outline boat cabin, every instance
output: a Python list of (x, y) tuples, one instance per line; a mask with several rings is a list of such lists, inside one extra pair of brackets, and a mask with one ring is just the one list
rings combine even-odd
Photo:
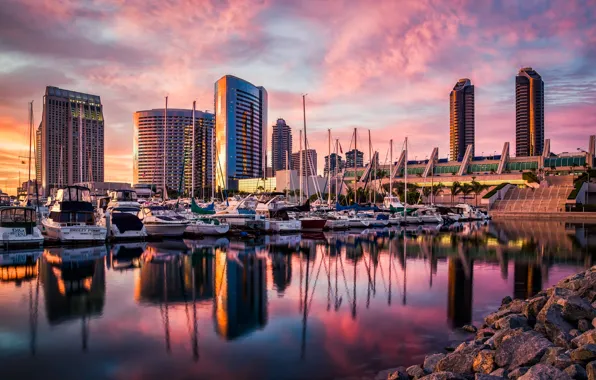
[(0, 206), (11, 206), (11, 199), (9, 195), (5, 193), (0, 193)]
[(93, 207), (91, 200), (90, 189), (80, 186), (69, 186), (57, 191), (55, 202), (49, 213), (49, 218), (55, 222), (60, 223), (65, 225), (76, 224), (95, 225), (95, 220)]
[(116, 191), (113, 191), (109, 192), (110, 200), (113, 202), (137, 202), (138, 200), (137, 194), (136, 191), (132, 190), (120, 190)]
[(0, 207), (0, 227), (5, 228), (19, 228), (24, 229), (25, 234), (32, 234), (37, 222), (37, 218), (35, 209), (27, 207), (19, 207), (16, 206), (12, 207)]

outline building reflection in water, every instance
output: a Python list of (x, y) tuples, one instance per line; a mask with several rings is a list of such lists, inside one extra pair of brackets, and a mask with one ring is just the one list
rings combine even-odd
[(258, 329), (264, 328), (267, 323), (268, 315), (267, 283), (266, 276), (266, 258), (255, 254), (254, 249), (230, 247), (228, 252), (224, 250), (217, 250), (215, 256), (216, 264), (215, 287), (216, 295), (214, 299), (214, 320), (216, 333), (227, 340), (232, 340), (248, 334)]
[(23, 282), (27, 283), (38, 278), (38, 266), (37, 261), (43, 251), (41, 248), (36, 250), (27, 250), (4, 253), (0, 254), (0, 282), (14, 283), (17, 288), (21, 286)]
[(272, 253), (271, 256), (271, 269), (273, 281), (274, 286), (279, 296), (283, 296), (286, 289), (291, 284), (292, 276), (292, 257), (290, 254), (282, 253)]
[(473, 293), (472, 289), (473, 285), (473, 261), (460, 257), (452, 256), (448, 258), (448, 317), (451, 327), (460, 327), (471, 322), (472, 320)]
[(514, 285), (513, 294), (514, 298), (526, 299), (535, 295), (542, 289), (542, 269), (539, 264), (528, 262), (515, 262), (514, 267)]

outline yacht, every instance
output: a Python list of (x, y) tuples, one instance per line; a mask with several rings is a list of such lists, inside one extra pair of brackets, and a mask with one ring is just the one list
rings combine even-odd
[(68, 186), (57, 191), (55, 201), (53, 205), (49, 210), (49, 215), (41, 221), (48, 239), (64, 242), (102, 242), (106, 240), (107, 231), (105, 227), (96, 225), (89, 189), (85, 187), (77, 186)]
[[(138, 216), (141, 206), (138, 201), (137, 195), (134, 190), (120, 190), (116, 191), (110, 191), (108, 199), (104, 199), (100, 200), (100, 207), (98, 207), (98, 224), (107, 228), (109, 238), (114, 240), (129, 239), (142, 239), (148, 236), (145, 226)], [(101, 202), (107, 200), (108, 202), (105, 208), (101, 206)]]
[(413, 212), (413, 216), (419, 217), (422, 223), (426, 223), (443, 224), (443, 218), (436, 208), (432, 207), (423, 207)]
[(463, 204), (458, 204), (453, 208), (456, 213), (459, 214), (459, 221), (464, 221), (483, 220), (488, 216), (484, 213), (476, 209), (470, 205), (465, 203)]
[(148, 236), (167, 237), (178, 237), (183, 235), (189, 223), (189, 222), (186, 218), (163, 206), (157, 206), (151, 205), (142, 207), (138, 213), (138, 217), (144, 223)]
[(0, 207), (0, 237), (1, 245), (0, 249), (8, 250), (12, 248), (21, 247), (41, 247), (43, 243), (44, 238), (41, 232), (37, 226), (37, 218), (35, 209), (29, 207), (9, 206)]
[(393, 208), (400, 209), (404, 207), (397, 196), (385, 196), (383, 202), (383, 209), (390, 210), (392, 206)]
[(189, 219), (189, 223), (186, 228), (186, 232), (191, 234), (204, 235), (223, 235), (229, 232), (230, 226), (228, 223), (225, 223), (213, 218), (195, 218), (193, 219)]

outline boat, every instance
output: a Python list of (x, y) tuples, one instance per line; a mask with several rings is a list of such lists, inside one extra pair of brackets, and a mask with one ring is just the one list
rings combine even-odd
[(0, 193), (0, 207), (8, 206), (12, 206), (12, 204), (10, 196), (8, 194), (1, 192)]
[(90, 192), (88, 188), (80, 186), (67, 186), (58, 190), (56, 196), (55, 201), (50, 209), (47, 217), (42, 219), (42, 223), (45, 232), (48, 239), (64, 242), (102, 242), (106, 240), (107, 231), (106, 227), (96, 225), (95, 216), (90, 196)]
[(396, 196), (385, 196), (383, 200), (383, 208), (386, 210), (390, 210), (392, 207), (396, 209), (403, 209), (403, 204), (398, 200), (400, 199)]
[[(104, 207), (98, 207), (98, 225), (106, 227), (108, 234), (108, 238), (113, 240), (134, 239), (142, 239), (148, 236), (148, 234), (145, 226), (138, 216), (141, 206), (138, 202), (137, 196), (135, 190), (120, 190), (109, 192), (108, 204)], [(100, 205), (103, 200), (99, 200)]]
[(422, 223), (426, 223), (443, 224), (443, 218), (436, 208), (432, 207), (422, 207), (413, 212), (413, 216), (419, 217)]
[(301, 231), (316, 232), (321, 232), (324, 230), (327, 220), (319, 217), (313, 216), (305, 216), (297, 218), (301, 223)]
[(201, 235), (223, 235), (229, 232), (230, 226), (228, 223), (225, 223), (213, 218), (193, 218), (195, 219), (190, 219), (185, 231), (187, 233)]
[(183, 235), (189, 224), (188, 219), (163, 206), (150, 205), (141, 207), (138, 216), (145, 226), (148, 236), (163, 237), (179, 237)]
[(483, 220), (487, 218), (486, 214), (476, 209), (472, 206), (468, 204), (464, 203), (455, 205), (452, 209), (456, 214), (459, 214), (459, 221), (464, 221)]
[(41, 247), (43, 243), (44, 238), (41, 232), (37, 226), (37, 218), (35, 210), (31, 207), (9, 206), (2, 206), (0, 209), (0, 235), (1, 249), (7, 250), (17, 248), (28, 248)]

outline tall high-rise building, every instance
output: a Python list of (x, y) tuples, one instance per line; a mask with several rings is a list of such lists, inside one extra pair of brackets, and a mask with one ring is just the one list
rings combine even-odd
[(515, 81), (516, 93), (516, 156), (534, 156), (542, 154), (544, 146), (544, 83), (540, 75), (530, 67), (520, 69)]
[(324, 174), (326, 177), (330, 169), (332, 174), (335, 172), (336, 168), (339, 171), (344, 168), (344, 162), (341, 156), (335, 153), (331, 153), (329, 156), (325, 156), (324, 159), (325, 159)]
[(297, 173), (300, 173), (300, 154), (302, 151), (302, 176), (308, 176), (308, 177), (317, 175), (317, 165), (318, 163), (316, 150), (312, 149), (308, 149), (297, 152), (292, 153), (291, 158), (291, 169), (297, 171)]
[(467, 146), (472, 144), (472, 155), (474, 154), (475, 134), (474, 87), (469, 79), (463, 78), (458, 81), (450, 93), (450, 156), (451, 160), (461, 161), (464, 157)]
[(348, 168), (353, 168), (354, 166), (354, 159), (356, 162), (356, 167), (364, 167), (364, 155), (362, 151), (352, 149), (352, 150), (346, 152), (345, 157), (346, 155), (346, 160), (345, 167)]
[(272, 137), (272, 164), (273, 176), (277, 170), (286, 170), (286, 165), (291, 168), (291, 163), (289, 161), (291, 156), (292, 144), (292, 135), (290, 126), (287, 125), (284, 119), (279, 118), (273, 126)]
[(40, 137), (41, 146), (38, 150), (38, 159), (41, 164), (40, 175), (44, 191), (48, 194), (52, 189), (64, 185), (68, 185), (80, 182), (104, 182), (104, 127), (103, 108), (99, 96), (81, 93), (48, 86), (43, 101), (43, 111), (40, 129), (37, 133)]
[(265, 174), (267, 160), (266, 156), (267, 144), (267, 120), (268, 98), (266, 90), (262, 87), (257, 87), (246, 81), (231, 75), (227, 75), (215, 82), (215, 111), (217, 166), (216, 175), (217, 188), (238, 190), (238, 180), (248, 178), (263, 178)]
[(164, 130), (164, 109), (155, 109), (134, 112), (133, 180), (137, 184), (153, 184), (159, 189), (163, 188), (164, 162), (164, 136), (166, 136), (165, 181), (168, 189), (178, 191), (182, 185), (183, 193), (189, 193), (191, 188), (192, 168), (192, 146), (195, 150), (195, 195), (201, 197), (209, 197), (212, 184), (213, 174), (214, 115), (207, 112), (195, 111), (195, 140), (192, 142), (192, 110), (184, 109), (168, 109)]
[(41, 158), (42, 154), (41, 155), (42, 149), (42, 127), (41, 122), (35, 134), (35, 155), (36, 153), (35, 160), (35, 168), (36, 178), (38, 183), (38, 187), (42, 185), (42, 162)]

